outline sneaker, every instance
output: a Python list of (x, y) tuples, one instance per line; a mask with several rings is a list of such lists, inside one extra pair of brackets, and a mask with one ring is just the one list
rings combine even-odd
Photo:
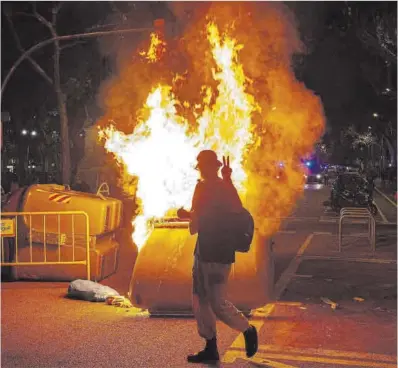
[(187, 356), (187, 361), (190, 363), (215, 363), (219, 361), (219, 355), (217, 347), (217, 342), (216, 338), (212, 338), (214, 339), (206, 340), (206, 344), (205, 349), (196, 354), (192, 355)]
[(190, 363), (217, 363), (219, 360), (219, 354), (217, 350), (215, 351), (208, 350), (204, 349), (196, 354), (190, 355), (188, 355), (187, 360)]
[(250, 327), (244, 332), (243, 333), (245, 341), (246, 355), (249, 358), (255, 355), (258, 349), (258, 340), (257, 331), (255, 327), (256, 326), (250, 325)]

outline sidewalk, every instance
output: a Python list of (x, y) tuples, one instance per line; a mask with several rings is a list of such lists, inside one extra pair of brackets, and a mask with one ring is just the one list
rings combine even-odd
[(378, 178), (375, 182), (377, 190), (384, 194), (395, 202), (396, 204), (397, 200), (396, 195), (397, 191), (397, 187), (396, 184), (389, 184), (387, 183), (383, 184), (383, 182), (379, 179)]

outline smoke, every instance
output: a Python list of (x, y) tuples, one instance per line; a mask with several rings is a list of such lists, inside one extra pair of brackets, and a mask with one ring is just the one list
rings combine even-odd
[[(136, 55), (138, 51), (148, 46), (147, 40), (136, 44), (134, 52), (126, 48), (119, 59), (120, 71), (117, 77), (104, 87), (102, 95), (106, 113), (99, 123), (102, 127), (112, 122), (117, 129), (129, 134), (134, 131), (137, 120), (143, 112), (141, 108), (152, 88), (159, 84), (173, 85), (174, 93), (179, 101), (189, 101), (191, 105), (203, 101), (203, 86), (211, 86), (214, 92), (218, 89), (212, 72), (216, 67), (206, 35), (206, 24), (211, 20), (215, 22), (220, 30), (238, 41), (241, 47), (238, 57), (247, 78), (246, 91), (255, 97), (258, 107), (252, 118), (253, 143), (249, 141), (243, 164), (248, 176), (247, 206), (255, 217), (258, 230), (266, 237), (277, 230), (280, 224), (280, 219), (289, 215), (303, 191), (304, 181), (304, 171), (299, 160), (312, 152), (314, 145), (323, 132), (325, 120), (321, 100), (295, 78), (292, 62), (293, 55), (304, 52), (304, 48), (298, 33), (294, 17), (287, 7), (280, 3), (248, 2), (200, 2), (172, 2), (167, 4), (174, 17), (175, 34), (167, 38), (167, 53), (157, 64), (148, 64)], [(194, 127), (196, 123), (183, 106), (178, 106), (178, 114), (185, 116)], [(172, 82), (177, 72), (183, 78), (181, 83)]]

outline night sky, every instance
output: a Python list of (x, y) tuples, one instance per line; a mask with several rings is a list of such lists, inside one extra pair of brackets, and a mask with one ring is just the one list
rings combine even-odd
[[(382, 110), (387, 119), (396, 119), (396, 98), (388, 98), (380, 95), (380, 91), (387, 82), (384, 61), (376, 48), (367, 48), (357, 39), (358, 28), (349, 25), (350, 21), (347, 15), (347, 6), (351, 7), (350, 11), (358, 13), (371, 24), (371, 20), (377, 13), (384, 17), (394, 13), (396, 38), (396, 2), (366, 2), (358, 3), (336, 2), (290, 2), (286, 4), (294, 11), (302, 38), (307, 48), (307, 53), (296, 67), (297, 77), (322, 98), (326, 114), (328, 126), (331, 132), (339, 132), (342, 127), (353, 123), (359, 126), (367, 126), (372, 120), (372, 112)], [(132, 21), (137, 26), (150, 25), (154, 18), (163, 17), (167, 20), (173, 20), (172, 12), (167, 2), (156, 2), (152, 3), (66, 2), (60, 12), (58, 28), (59, 35), (81, 32), (96, 25), (128, 22)], [(11, 80), (3, 97), (2, 111), (9, 111), (14, 119), (19, 119), (22, 126), (44, 106), (51, 108), (56, 106), (52, 90), (42, 77), (37, 74), (28, 62), (23, 62)], [(11, 12), (15, 27), (25, 48), (49, 37), (48, 30), (34, 19), (17, 13), (31, 11), (31, 3), (17, 2), (2, 2), (2, 80), (20, 53), (17, 49), (5, 17), (5, 12)], [(64, 52), (62, 58), (65, 77), (92, 73), (91, 81), (94, 89), (99, 87), (102, 81), (112, 73), (112, 56), (105, 58), (99, 42), (92, 40)], [(52, 76), (51, 62), (52, 51), (51, 45), (34, 54), (35, 60)], [(48, 17), (53, 2), (36, 3), (38, 11)], [(375, 88), (366, 76), (365, 70), (371, 70), (379, 84)], [(396, 58), (392, 78), (394, 92), (396, 90)], [(101, 110), (93, 107), (93, 114), (101, 115)], [(123, 19), (122, 13), (129, 14), (131, 19)], [(95, 98), (91, 97), (90, 106), (96, 105)], [(72, 111), (71, 114), (81, 115), (81, 111)], [(391, 50), (396, 53), (396, 41)]]

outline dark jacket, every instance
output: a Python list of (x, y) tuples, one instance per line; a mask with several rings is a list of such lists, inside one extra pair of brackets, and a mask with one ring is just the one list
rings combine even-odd
[(242, 204), (236, 189), (230, 181), (225, 181), (219, 177), (213, 180), (199, 181), (194, 192), (192, 204), (192, 211), (196, 214), (198, 221), (198, 237), (195, 249), (195, 255), (203, 262), (211, 262), (229, 264), (235, 262), (235, 252), (229, 241), (230, 233), (225, 229), (227, 228), (228, 214), (232, 212), (237, 212), (241, 210)]

